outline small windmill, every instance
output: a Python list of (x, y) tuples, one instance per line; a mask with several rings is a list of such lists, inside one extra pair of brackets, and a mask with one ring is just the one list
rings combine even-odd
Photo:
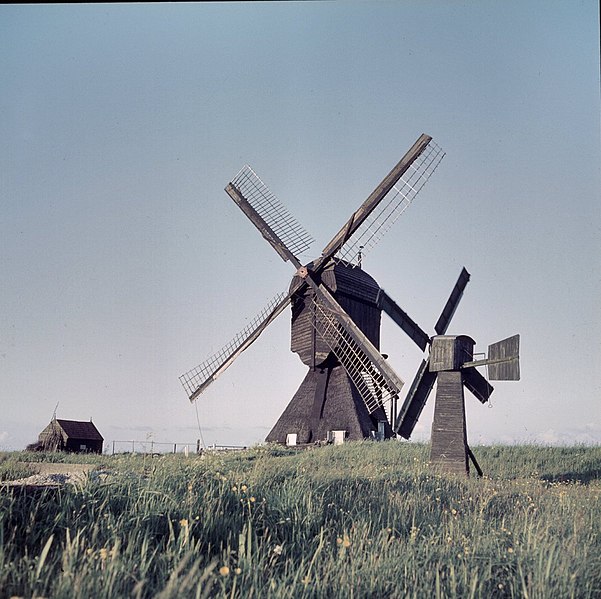
[(179, 378), (192, 402), (245, 350), (254, 342), (271, 322), (289, 305), (292, 309), (291, 348), (309, 368), (307, 375), (268, 437), (267, 441), (304, 443), (322, 441), (341, 434), (350, 439), (394, 436), (383, 406), (397, 399), (403, 383), (379, 351), (381, 310), (387, 310), (378, 303), (380, 288), (374, 279), (361, 268), (361, 258), (382, 236), (411, 202), (437, 167), (444, 154), (429, 135), (421, 135), (413, 145), (326, 246), (319, 258), (304, 265), (297, 258), (310, 247), (313, 240), (282, 205), (250, 167), (245, 166), (224, 189), (284, 261), (291, 261), (296, 271), (288, 291), (277, 295), (261, 313), (222, 350)]
[(464, 398), (464, 385), (482, 404), (487, 402), (494, 389), (476, 367), (487, 366), (489, 380), (519, 380), (519, 334), (488, 346), (488, 358), (474, 360), (474, 340), (466, 335), (446, 335), (448, 327), (470, 278), (468, 271), (464, 267), (434, 328), (437, 335), (431, 338), (402, 310), (384, 294), (380, 299), (380, 304), (389, 303), (388, 312), (398, 324), (424, 352), (429, 346), (429, 355), (421, 364), (415, 377), (398, 416), (395, 429), (398, 434), (408, 439), (411, 435), (435, 382), (437, 382), (436, 399), (432, 429), (430, 461), (448, 471), (469, 473), (470, 458), (480, 476), (482, 472), (468, 445), (467, 438)]

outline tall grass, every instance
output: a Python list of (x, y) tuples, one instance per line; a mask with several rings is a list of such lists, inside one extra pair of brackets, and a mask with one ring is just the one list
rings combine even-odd
[[(474, 448), (487, 477), (466, 479), (438, 474), (427, 465), (428, 446), (395, 442), (375, 443), (365, 442), (301, 452), (264, 446), (237, 453), (185, 457), (101, 456), (89, 459), (109, 472), (80, 485), (36, 492), (3, 489), (0, 493), (0, 596), (45, 597), (421, 597), (601, 597), (601, 448), (489, 447)], [(9, 454), (0, 464), (1, 470), (21, 455)]]

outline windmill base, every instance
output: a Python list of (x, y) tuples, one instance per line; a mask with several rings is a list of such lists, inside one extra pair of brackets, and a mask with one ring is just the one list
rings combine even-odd
[(330, 431), (345, 431), (345, 440), (360, 440), (372, 438), (377, 434), (379, 426), (383, 428), (383, 438), (393, 437), (393, 432), (382, 407), (369, 415), (364, 403), (343, 367), (338, 365), (321, 369), (309, 370), (299, 388), (267, 437), (265, 441), (285, 444), (289, 434), (296, 435), (297, 444), (327, 442)]
[(432, 465), (446, 472), (461, 474), (469, 474), (469, 449), (467, 443), (466, 424), (462, 373), (457, 371), (443, 371), (438, 373), (436, 399), (432, 428), (430, 461)]

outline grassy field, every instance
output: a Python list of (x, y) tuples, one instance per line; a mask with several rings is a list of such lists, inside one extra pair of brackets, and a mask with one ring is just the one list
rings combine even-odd
[(601, 598), (601, 447), (477, 447), (473, 449), (488, 476), (481, 479), (438, 475), (427, 466), (428, 445), (366, 442), (300, 452), (263, 446), (237, 453), (155, 457), (145, 456), (82, 457), (16, 453), (0, 454), (0, 480), (16, 478), (29, 474), (21, 462), (35, 459), (95, 462), (99, 468), (82, 484), (37, 492), (3, 488), (0, 492), (0, 597), (239, 597), (244, 598), (365, 597)]

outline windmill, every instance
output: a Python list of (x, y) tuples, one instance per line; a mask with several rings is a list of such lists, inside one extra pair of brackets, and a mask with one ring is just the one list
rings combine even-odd
[(372, 248), (419, 192), (444, 157), (444, 152), (424, 133), (419, 138), (325, 247), (320, 257), (304, 265), (297, 257), (310, 247), (313, 239), (296, 221), (250, 167), (246, 165), (225, 188), (227, 193), (284, 261), (290, 261), (296, 270), (288, 291), (278, 295), (237, 335), (223, 349), (180, 377), (190, 401), (194, 401), (240, 354), (247, 349), (287, 306), (291, 306), (291, 348), (309, 369), (299, 388), (266, 440), (284, 443), (307, 443), (341, 438), (360, 439), (375, 436), (386, 439), (394, 434), (383, 409), (389, 400), (394, 406), (404, 383), (379, 352), (381, 307), (378, 303), (380, 288), (374, 279), (361, 268), (361, 257)]
[(474, 340), (466, 335), (446, 335), (448, 327), (470, 278), (468, 271), (464, 267), (434, 328), (436, 335), (431, 338), (400, 308), (382, 291), (379, 301), (396, 322), (424, 352), (429, 346), (429, 355), (422, 361), (399, 413), (395, 429), (398, 434), (409, 439), (436, 381), (437, 385), (432, 431), (430, 461), (448, 471), (469, 474), (469, 459), (473, 462), (478, 474), (483, 474), (467, 442), (467, 436), (463, 387), (467, 388), (480, 402), (486, 403), (494, 389), (476, 367), (487, 366), (489, 380), (519, 380), (519, 334), (489, 345), (487, 358), (474, 360)]

